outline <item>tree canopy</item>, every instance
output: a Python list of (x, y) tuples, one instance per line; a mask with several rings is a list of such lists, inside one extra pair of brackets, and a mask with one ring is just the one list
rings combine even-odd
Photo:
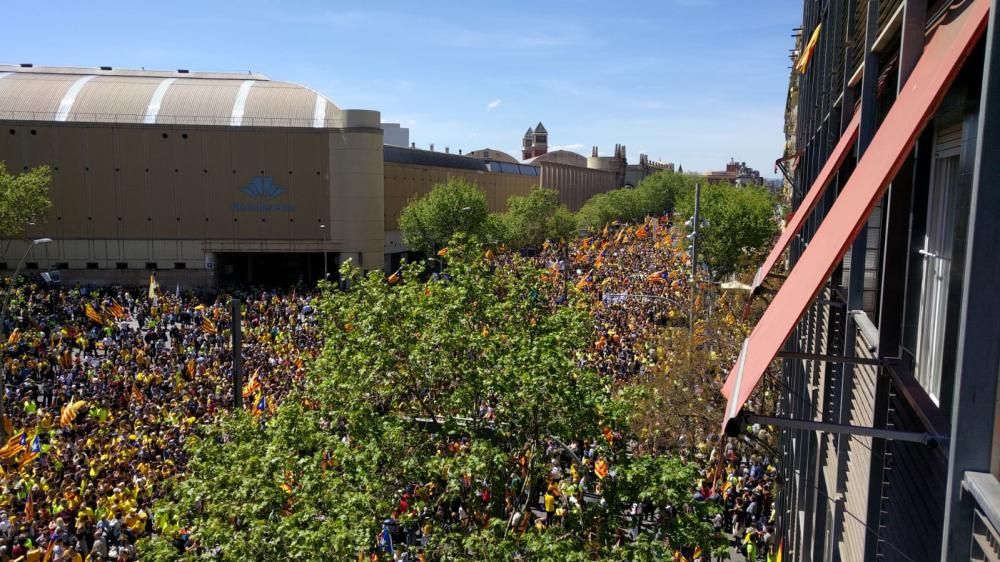
[(410, 202), (401, 213), (399, 224), (406, 244), (412, 250), (430, 254), (446, 245), (455, 234), (461, 232), (478, 236), (484, 239), (495, 238), (495, 223), (491, 220), (486, 195), (474, 184), (462, 178), (451, 178), (447, 182), (435, 185), (430, 192), (421, 197)]
[[(762, 252), (766, 252), (778, 229), (775, 213), (776, 203), (772, 194), (762, 187), (752, 186), (738, 186), (722, 183), (702, 184), (701, 192), (700, 213), (703, 224), (700, 230), (699, 247), (701, 257), (714, 278), (718, 279), (759, 264)], [(694, 191), (685, 191), (677, 202), (677, 215), (685, 220), (693, 215)]]
[(503, 227), (505, 241), (511, 248), (539, 247), (547, 240), (571, 239), (576, 229), (576, 217), (563, 205), (559, 204), (559, 193), (555, 190), (535, 187), (527, 196), (511, 196), (507, 201), (508, 210), (500, 215), (500, 220)]
[(656, 216), (673, 211), (677, 199), (681, 194), (692, 191), (697, 177), (669, 171), (662, 171), (647, 177), (634, 188), (619, 189), (595, 195), (586, 202), (578, 213), (578, 219), (581, 226), (597, 228), (616, 220), (635, 222), (649, 215)]
[(51, 170), (46, 166), (40, 166), (20, 174), (13, 174), (8, 171), (4, 163), (0, 161), (0, 237), (13, 238), (21, 236), (28, 225), (41, 219), (52, 205), (48, 194), (51, 181)]
[[(554, 305), (556, 289), (532, 263), (513, 256), (501, 266), (483, 257), (482, 248), (455, 240), (449, 244), (447, 278), (425, 282), (420, 264), (405, 265), (395, 285), (374, 271), (364, 278), (348, 264), (341, 275), (354, 281), (347, 292), (327, 292), (321, 304), (326, 342), (306, 389), (281, 405), (273, 419), (263, 423), (241, 413), (206, 431), (192, 446), (191, 476), (176, 487), (156, 518), (165, 531), (145, 547), (150, 560), (177, 559), (170, 534), (183, 525), (194, 532), (207, 552), (223, 560), (291, 558), (349, 560), (371, 550), (387, 519), (401, 530), (420, 524), (430, 540), (424, 550), (428, 560), (662, 560), (680, 545), (712, 546), (713, 535), (706, 519), (710, 504), (688, 501), (700, 467), (671, 457), (646, 455), (630, 446), (633, 396), (616, 395), (609, 384), (580, 361), (594, 330), (585, 297), (577, 293), (567, 306)], [(565, 499), (565, 509), (531, 524), (539, 495), (552, 493), (553, 485)], [(646, 506), (645, 517), (629, 515), (634, 503)]]

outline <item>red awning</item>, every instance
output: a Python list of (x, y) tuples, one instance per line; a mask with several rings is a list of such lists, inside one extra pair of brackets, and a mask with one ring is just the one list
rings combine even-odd
[(722, 390), (728, 402), (722, 429), (738, 414), (802, 315), (841, 259), (906, 158), (917, 138), (932, 116), (967, 56), (986, 27), (991, 0), (974, 0), (959, 12), (951, 15), (935, 30), (915, 68), (838, 198), (774, 299), (743, 346), (741, 353)]
[(856, 112), (844, 131), (838, 143), (835, 147), (804, 198), (787, 224), (776, 243), (756, 274), (751, 286), (754, 290), (760, 285), (780, 258), (792, 239), (799, 231), (830, 183), (833, 176), (840, 168), (857, 138), (860, 120), (860, 112)]

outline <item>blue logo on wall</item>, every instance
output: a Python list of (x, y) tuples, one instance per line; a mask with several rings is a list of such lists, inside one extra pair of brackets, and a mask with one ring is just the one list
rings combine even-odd
[(247, 184), (239, 188), (242, 193), (259, 201), (251, 203), (233, 202), (232, 207), (233, 212), (291, 213), (295, 211), (294, 205), (283, 203), (266, 203), (262, 201), (277, 198), (288, 190), (275, 183), (273, 176), (253, 176)]
[(272, 176), (254, 176), (246, 185), (240, 188), (240, 191), (252, 197), (261, 199), (268, 198), (268, 199), (277, 197), (286, 191), (286, 189), (276, 184)]

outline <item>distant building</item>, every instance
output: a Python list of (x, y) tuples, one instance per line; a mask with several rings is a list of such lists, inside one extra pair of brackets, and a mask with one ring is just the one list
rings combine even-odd
[(625, 181), (625, 185), (636, 187), (645, 177), (661, 171), (674, 171), (674, 164), (650, 160), (647, 155), (639, 153), (639, 163), (634, 165), (626, 164)]
[[(674, 171), (674, 164), (650, 160), (646, 154), (640, 154), (638, 164), (628, 164), (625, 144), (616, 144), (612, 156), (600, 156), (596, 146), (592, 147), (591, 157), (585, 157), (575, 152), (563, 149), (548, 151), (548, 132), (540, 121), (536, 127), (528, 129), (522, 139), (522, 154), (525, 164), (538, 165), (545, 163), (593, 170), (610, 174), (613, 178), (612, 183), (616, 187), (636, 186), (647, 176), (660, 171)], [(489, 160), (488, 150), (474, 152), (469, 154)]]
[(409, 129), (403, 127), (398, 123), (381, 123), (381, 127), (383, 131), (383, 143), (386, 145), (407, 147), (410, 143), (409, 138)]
[(28, 64), (0, 66), (0, 159), (12, 170), (25, 170), (44, 164), (52, 167), (51, 211), (26, 230), (27, 239), (50, 237), (55, 241), (26, 255), (32, 242), (8, 238), (0, 255), (0, 271), (9, 272), (16, 262), (10, 256), (25, 256), (23, 266), (30, 274), (59, 269), (64, 284), (144, 284), (154, 270), (162, 286), (215, 286), (233, 283), (262, 284), (309, 282), (337, 274), (340, 264), (349, 259), (366, 270), (395, 270), (408, 250), (397, 223), (405, 204), (451, 178), (462, 177), (479, 185), (492, 211), (504, 211), (510, 196), (527, 194), (538, 185), (558, 191), (561, 202), (574, 211), (593, 195), (617, 187), (612, 174), (554, 163), (522, 164), (506, 153), (490, 150), (486, 159), (408, 147), (408, 130), (393, 123), (382, 123), (378, 111), (343, 109), (308, 87), (247, 73), (115, 69), (111, 67), (52, 67)]
[(724, 171), (715, 171), (706, 173), (705, 176), (708, 182), (713, 183), (729, 182), (738, 185), (763, 185), (763, 179), (760, 172), (747, 166), (745, 162), (738, 162), (731, 158)]
[(540, 121), (535, 128), (528, 128), (523, 138), (522, 151), (522, 159), (527, 160), (544, 154), (548, 152), (548, 146), (547, 141), (548, 135), (547, 131)]

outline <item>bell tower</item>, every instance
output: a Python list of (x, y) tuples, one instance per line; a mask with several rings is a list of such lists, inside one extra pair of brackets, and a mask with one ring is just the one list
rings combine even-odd
[(547, 153), (548, 148), (547, 141), (548, 132), (540, 121), (534, 129), (529, 127), (523, 138), (522, 151), (522, 159), (527, 160)]

